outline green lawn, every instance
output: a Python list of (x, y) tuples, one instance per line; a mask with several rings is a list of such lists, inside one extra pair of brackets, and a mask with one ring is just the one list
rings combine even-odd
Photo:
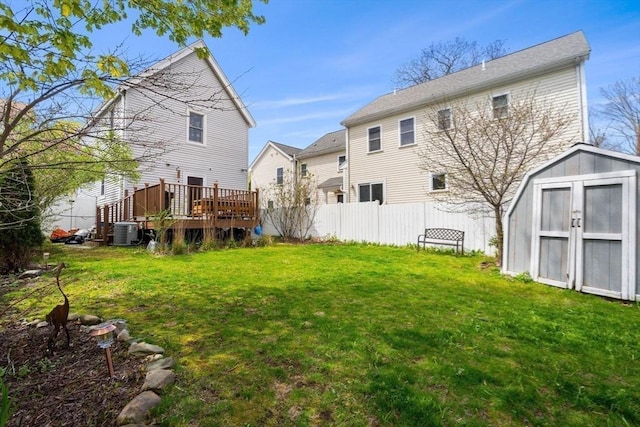
[[(95, 313), (107, 318), (126, 318), (133, 335), (164, 347), (178, 362), (178, 384), (168, 393), (155, 413), (168, 426), (205, 426), (346, 425), (350, 426), (527, 425), (592, 426), (640, 424), (640, 306), (502, 277), (496, 269), (481, 269), (482, 257), (459, 257), (392, 247), (353, 245), (280, 245), (268, 247), (225, 250), (178, 256), (155, 256), (138, 249), (122, 248), (79, 249), (70, 247), (53, 254), (53, 262), (64, 261), (69, 265), (62, 278), (75, 311)], [(32, 316), (43, 315), (58, 298), (55, 293), (39, 302), (26, 301), (23, 306), (36, 303)]]

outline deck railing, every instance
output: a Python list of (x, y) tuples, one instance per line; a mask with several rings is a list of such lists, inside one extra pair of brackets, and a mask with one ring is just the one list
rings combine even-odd
[(125, 190), (124, 198), (113, 203), (97, 208), (96, 216), (97, 220), (97, 238), (106, 241), (105, 237), (110, 234), (109, 227), (116, 222), (135, 222), (142, 223), (145, 228), (155, 220), (160, 213), (164, 211), (173, 218), (192, 221), (207, 221), (210, 226), (214, 227), (223, 220), (250, 220), (257, 224), (258, 218), (258, 191), (251, 191), (219, 188), (217, 183), (210, 187), (181, 184), (167, 183), (161, 178), (159, 183), (154, 185), (145, 184), (143, 188), (135, 188), (132, 195)]

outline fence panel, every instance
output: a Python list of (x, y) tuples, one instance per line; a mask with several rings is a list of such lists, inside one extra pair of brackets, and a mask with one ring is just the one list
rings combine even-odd
[[(428, 227), (438, 227), (458, 229), (465, 231), (465, 250), (479, 250), (489, 254), (495, 251), (488, 243), (495, 232), (494, 220), (488, 215), (471, 215), (465, 212), (456, 212), (454, 207), (432, 202), (385, 205), (380, 205), (376, 202), (366, 203), (331, 204), (319, 206), (311, 233), (312, 237), (329, 238), (335, 237), (340, 240), (386, 244), (402, 246), (416, 243), (417, 237)], [(263, 231), (268, 234), (276, 234), (270, 224), (263, 224)]]

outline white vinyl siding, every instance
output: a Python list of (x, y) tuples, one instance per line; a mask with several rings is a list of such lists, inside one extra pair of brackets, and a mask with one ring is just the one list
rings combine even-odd
[[(331, 178), (339, 177), (342, 179), (343, 175), (340, 171), (336, 169), (336, 164), (340, 165), (340, 158), (346, 160), (346, 155), (335, 152), (307, 158), (303, 159), (307, 166), (308, 174), (317, 185), (321, 184)], [(315, 195), (318, 205), (329, 204), (333, 204), (338, 202), (338, 193), (333, 189), (318, 189)]]
[[(167, 182), (185, 184), (187, 175), (203, 177), (205, 186), (211, 186), (216, 181), (221, 188), (247, 189), (248, 141), (248, 124), (233, 102), (225, 93), (226, 89), (212, 72), (206, 62), (197, 58), (196, 54), (192, 53), (181, 60), (169, 66), (168, 71), (176, 81), (184, 80), (189, 89), (181, 92), (169, 91), (166, 97), (159, 95), (158, 91), (142, 93), (138, 89), (132, 88), (126, 91), (125, 106), (130, 118), (137, 112), (144, 111), (146, 120), (133, 123), (127, 130), (127, 138), (145, 143), (132, 146), (134, 156), (139, 156), (146, 152), (159, 155), (158, 159), (152, 164), (140, 167), (141, 176), (139, 182), (127, 184), (128, 189), (135, 185), (140, 187), (147, 183), (151, 185), (157, 184), (160, 178), (164, 178)], [(183, 143), (188, 138), (189, 112), (187, 106), (190, 100), (202, 99), (205, 94), (220, 98), (217, 104), (209, 109), (201, 108), (196, 112), (204, 116), (203, 143)], [(165, 151), (154, 151), (154, 142), (166, 144)]]
[[(349, 178), (350, 202), (357, 202), (357, 184), (385, 178), (385, 203), (406, 203), (432, 200), (431, 195), (430, 175), (439, 171), (425, 171), (420, 168), (417, 153), (422, 147), (428, 147), (423, 128), (429, 126), (436, 129), (437, 112), (450, 107), (457, 100), (448, 100), (446, 105), (418, 106), (415, 110), (389, 116), (383, 119), (376, 118), (375, 122), (363, 123), (349, 128)], [(487, 105), (493, 94), (502, 94), (509, 93), (511, 98), (520, 93), (534, 93), (539, 97), (566, 111), (575, 112), (575, 118), (568, 129), (555, 143), (559, 147), (565, 149), (577, 142), (581, 141), (582, 129), (581, 118), (579, 114), (579, 96), (580, 86), (577, 80), (577, 74), (574, 68), (568, 68), (533, 79), (493, 88), (490, 92), (486, 91), (475, 93), (467, 98), (470, 104)], [(375, 126), (381, 129), (381, 139), (386, 144), (400, 146), (398, 122), (410, 115), (416, 116), (416, 149), (398, 150), (387, 150), (375, 156), (368, 155), (368, 129)], [(386, 172), (386, 176), (381, 177), (381, 171)]]

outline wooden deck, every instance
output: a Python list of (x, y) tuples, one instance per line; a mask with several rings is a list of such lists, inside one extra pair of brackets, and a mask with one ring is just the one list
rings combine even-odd
[(258, 191), (235, 190), (219, 188), (216, 182), (212, 187), (206, 187), (167, 183), (162, 178), (158, 184), (152, 185), (145, 184), (144, 188), (134, 188), (133, 195), (125, 191), (125, 197), (117, 202), (97, 208), (96, 217), (96, 240), (103, 243), (109, 241), (115, 222), (136, 222), (139, 228), (146, 231), (155, 230), (163, 226), (161, 219), (166, 216), (175, 224), (186, 230), (203, 229), (251, 229), (259, 223)]

